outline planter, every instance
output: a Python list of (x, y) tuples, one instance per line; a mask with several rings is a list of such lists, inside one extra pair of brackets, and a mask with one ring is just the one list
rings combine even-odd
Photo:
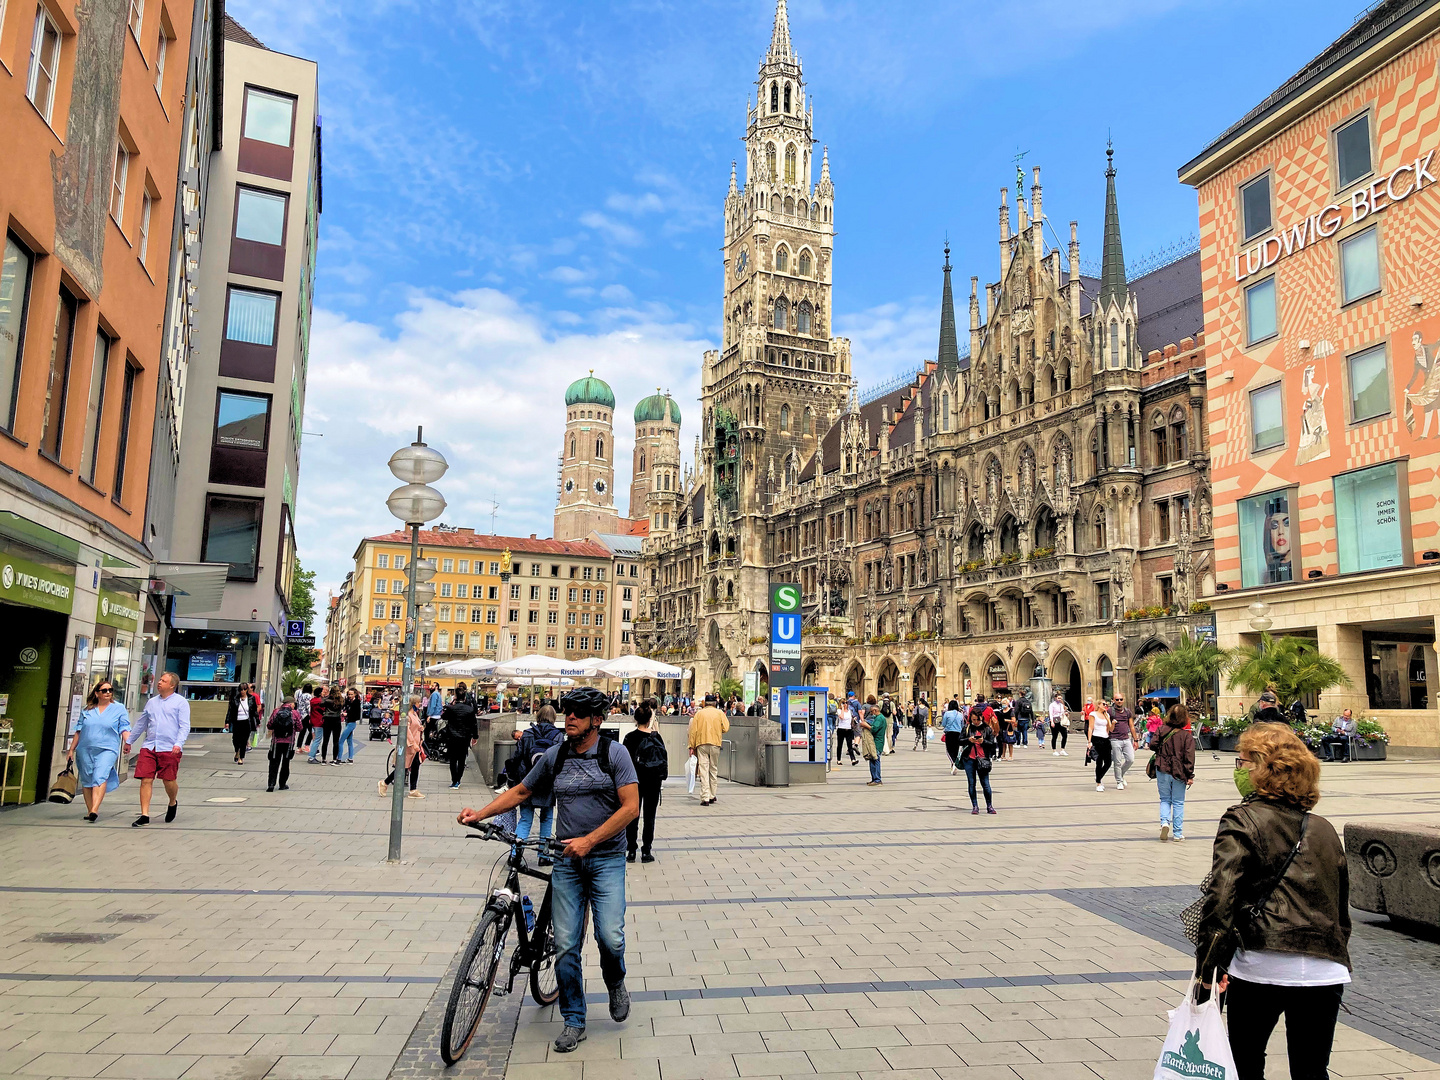
[(1351, 744), (1351, 752), (1352, 760), (1359, 761), (1378, 761), (1387, 759), (1387, 744), (1382, 742), (1368, 743), (1357, 743)]
[(1200, 749), (1213, 751), (1216, 750), (1220, 737), (1212, 733), (1202, 733), (1197, 736), (1197, 741)]
[(1214, 749), (1222, 753), (1231, 753), (1236, 751), (1240, 735), (1225, 735), (1223, 736), (1216, 736), (1217, 744)]

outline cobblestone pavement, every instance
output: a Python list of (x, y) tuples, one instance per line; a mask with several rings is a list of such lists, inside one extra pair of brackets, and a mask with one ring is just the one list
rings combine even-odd
[[(267, 794), (259, 752), (242, 771), (223, 761), (229, 738), (210, 735), (211, 755), (187, 754), (178, 821), (133, 831), (134, 784), (109, 796), (98, 824), (85, 824), (81, 806), (41, 806), (0, 814), (0, 1076), (246, 1078), (456, 1075), (519, 1080), (703, 1080), (710, 1077), (830, 1075), (880, 1080), (1149, 1080), (1169, 1010), (1180, 997), (1189, 959), (1162, 930), (1167, 911), (1206, 870), (1215, 820), (1235, 798), (1229, 764), (1203, 755), (1182, 845), (1159, 843), (1154, 790), (1137, 769), (1131, 788), (1098, 793), (1079, 753), (1063, 759), (1032, 748), (994, 769), (998, 817), (971, 817), (964, 787), (937, 750), (886, 757), (884, 786), (867, 789), (864, 767), (840, 767), (823, 791), (724, 788), (714, 808), (667, 788), (655, 864), (631, 868), (627, 959), (635, 1009), (624, 1026), (592, 1007), (588, 1040), (571, 1056), (552, 1051), (559, 1018), (518, 995), (495, 1001), (464, 1064), (444, 1071), (433, 1048), (445, 977), (488, 891), (499, 846), (465, 841), (452, 816), (487, 797), (476, 776), (451, 793), (444, 766), (427, 765), (420, 786), (429, 798), (407, 802), (406, 863), (384, 863), (388, 805), (374, 794), (384, 755), (367, 745), (353, 767), (296, 766), (290, 792)], [(1383, 1001), (1337, 1033), (1334, 1075), (1440, 1080), (1435, 970), (1440, 946), (1370, 924), (1358, 931), (1354, 1005)], [(1337, 823), (1364, 817), (1440, 823), (1440, 762), (1326, 765), (1321, 811)], [(599, 1004), (598, 961), (590, 945), (586, 973)], [(1398, 994), (1386, 979), (1409, 973)]]

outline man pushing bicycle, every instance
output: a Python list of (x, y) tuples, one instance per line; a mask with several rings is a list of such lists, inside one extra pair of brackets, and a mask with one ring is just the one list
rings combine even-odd
[(522, 781), (479, 810), (464, 808), (456, 820), (468, 826), (515, 808), (533, 794), (554, 794), (557, 804), (555, 835), (564, 845), (563, 854), (556, 862), (550, 879), (560, 1009), (565, 1027), (554, 1044), (558, 1053), (572, 1052), (585, 1037), (586, 1012), (581, 951), (586, 904), (592, 915), (603, 975), (609, 994), (609, 1014), (615, 1022), (627, 1020), (631, 1001), (625, 985), (624, 947), (626, 826), (639, 814), (638, 778), (628, 752), (614, 740), (601, 737), (599, 730), (609, 703), (604, 692), (585, 686), (566, 694), (559, 703), (565, 716), (565, 740), (545, 752)]

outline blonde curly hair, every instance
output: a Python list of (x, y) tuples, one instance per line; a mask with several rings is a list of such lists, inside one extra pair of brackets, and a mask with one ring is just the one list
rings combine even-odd
[(1318, 759), (1289, 727), (1278, 723), (1258, 723), (1245, 730), (1239, 738), (1236, 751), (1249, 756), (1253, 764), (1250, 774), (1255, 789), (1261, 795), (1290, 803), (1305, 811), (1313, 808), (1320, 799), (1319, 779), (1320, 767)]

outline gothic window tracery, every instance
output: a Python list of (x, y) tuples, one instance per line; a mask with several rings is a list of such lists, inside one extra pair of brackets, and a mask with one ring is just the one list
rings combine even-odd
[(790, 408), (787, 403), (781, 406), (779, 423), (781, 432), (788, 432), (790, 428)]
[(770, 111), (772, 114), (779, 111), (779, 90), (778, 83), (772, 82), (770, 90)]
[[(784, 212), (786, 216), (794, 216), (795, 209), (795, 205), (793, 197), (787, 196), (784, 200)], [(789, 155), (787, 151), (787, 177), (791, 170), (792, 163), (789, 159)]]
[(792, 90), (791, 85), (787, 82), (784, 88), (784, 92), (783, 96), (784, 102), (784, 113), (791, 113), (791, 100)]
[[(789, 144), (786, 149), (785, 156), (785, 179), (787, 183), (796, 183), (797, 152), (794, 144)], [(787, 207), (787, 212), (793, 213), (793, 204)]]
[(605, 445), (603, 436), (601, 437), (597, 437), (596, 444), (596, 455), (597, 459), (604, 459), (604, 449)]
[(777, 271), (783, 272), (788, 270), (788, 250), (783, 245), (776, 250), (775, 259), (775, 265)]
[[(803, 219), (808, 216), (806, 200), (802, 199), (797, 202), (797, 215)], [(808, 273), (808, 269), (803, 269), (801, 273)], [(807, 257), (802, 255), (802, 260)]]
[(1186, 413), (1183, 407), (1177, 405), (1171, 412), (1170, 429), (1172, 448), (1172, 459), (1177, 460), (1187, 460), (1190, 455), (1189, 449)]
[[(767, 179), (771, 182), (775, 182), (777, 175), (777, 154), (775, 145), (771, 143), (766, 146)], [(764, 206), (762, 193), (762, 208)]]
[[(812, 267), (812, 260), (809, 251), (802, 251), (799, 257), (798, 269), (800, 275), (808, 277), (811, 273)], [(803, 203), (802, 205), (802, 215), (803, 213)]]
[(1107, 539), (1107, 514), (1105, 509), (1101, 508), (1097, 513), (1094, 522), (1094, 536), (1095, 550), (1100, 551), (1106, 550), (1108, 546)]
[(796, 331), (801, 334), (807, 334), (811, 333), (811, 310), (808, 302), (802, 302), (798, 310)]
[(811, 408), (807, 407), (803, 410), (802, 421), (801, 434), (806, 436), (813, 434), (813, 414)]
[(781, 297), (776, 299), (774, 307), (774, 329), (784, 331), (788, 329), (788, 322), (789, 308), (788, 303), (785, 298)]

